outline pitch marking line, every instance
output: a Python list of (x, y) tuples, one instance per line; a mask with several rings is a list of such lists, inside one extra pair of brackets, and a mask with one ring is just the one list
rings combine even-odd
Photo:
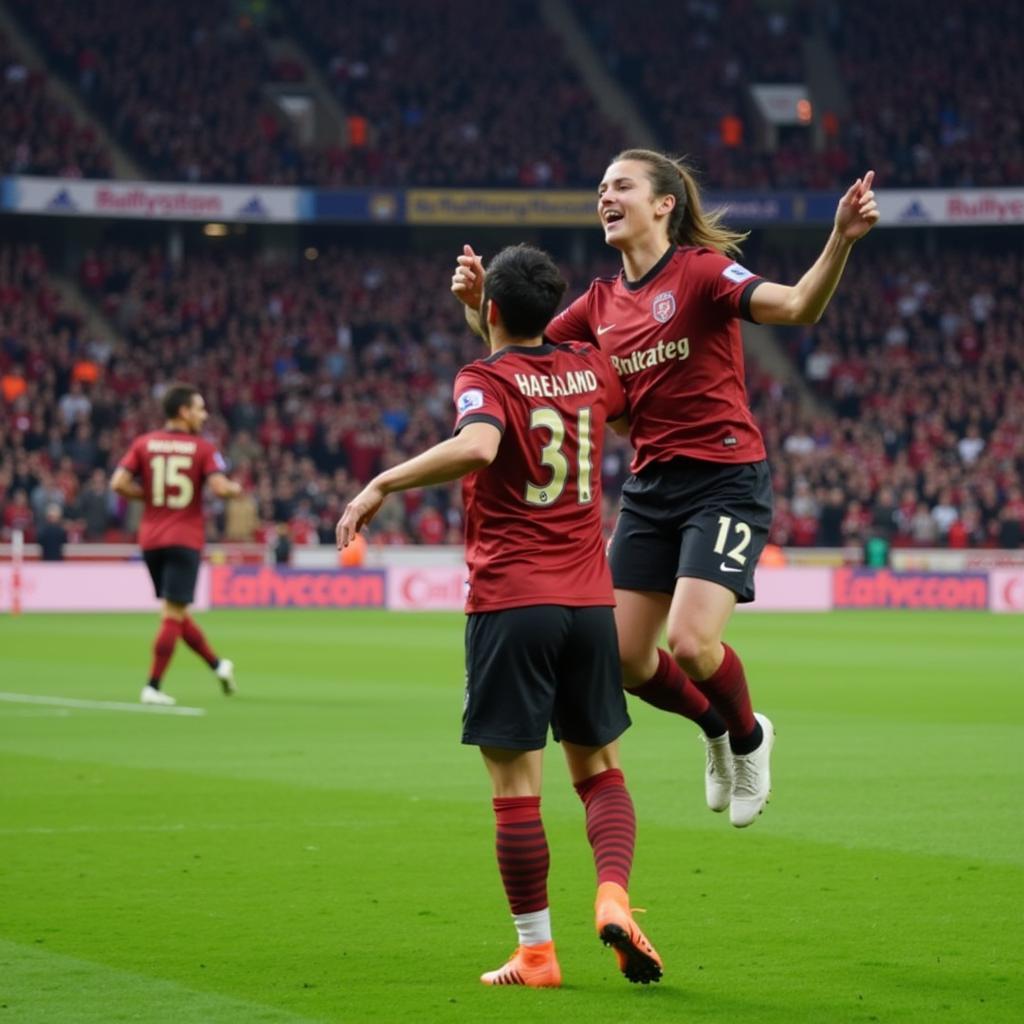
[(148, 705), (111, 701), (87, 700), (0, 692), (0, 701), (10, 703), (35, 704), (66, 708), (156, 714), (190, 716), (202, 716), (206, 714), (205, 709), (195, 707)]

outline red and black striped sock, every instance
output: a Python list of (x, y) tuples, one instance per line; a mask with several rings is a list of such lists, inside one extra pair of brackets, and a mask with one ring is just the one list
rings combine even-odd
[(159, 688), (162, 677), (173, 654), (175, 645), (181, 633), (182, 624), (177, 620), (169, 618), (164, 618), (153, 645), (153, 657), (148, 685)]
[(186, 644), (202, 658), (212, 668), (216, 668), (219, 661), (217, 656), (209, 645), (203, 632), (189, 616), (183, 619), (181, 635)]
[(658, 669), (650, 680), (628, 691), (654, 707), (694, 720), (710, 739), (723, 735), (726, 731), (726, 723), (710, 703), (707, 697), (682, 670), (672, 656), (663, 649), (658, 649)]
[(547, 882), (549, 867), (549, 850), (540, 813), (540, 796), (534, 797), (494, 797), (493, 804), (496, 820), (496, 848), (498, 865), (512, 914), (518, 915), (544, 910), (548, 905)]
[(586, 809), (587, 836), (593, 850), (598, 884), (613, 882), (628, 890), (635, 844), (636, 825), (634, 806), (620, 769), (608, 769), (574, 785)]
[[(746, 753), (757, 747), (760, 741), (760, 726), (754, 717), (749, 691), (742, 663), (734, 650), (728, 644), (723, 644), (724, 656), (722, 663), (713, 675), (706, 680), (697, 682), (697, 686), (701, 689), (724, 720), (728, 728), (732, 748), (735, 753)], [(746, 747), (750, 749), (736, 749)]]

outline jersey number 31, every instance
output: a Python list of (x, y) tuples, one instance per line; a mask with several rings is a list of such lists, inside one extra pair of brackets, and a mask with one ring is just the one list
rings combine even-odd
[[(565, 441), (566, 429), (564, 420), (559, 412), (551, 408), (536, 408), (531, 411), (530, 430), (545, 429), (550, 433), (548, 443), (541, 448), (540, 463), (551, 470), (551, 476), (546, 485), (540, 486), (528, 481), (526, 486), (525, 501), (532, 506), (549, 506), (559, 499), (564, 489), (570, 472), (570, 461), (563, 449)], [(577, 427), (578, 446), (576, 464), (578, 504), (589, 504), (593, 497), (591, 482), (592, 475), (591, 456), (591, 408), (583, 408), (578, 412)]]

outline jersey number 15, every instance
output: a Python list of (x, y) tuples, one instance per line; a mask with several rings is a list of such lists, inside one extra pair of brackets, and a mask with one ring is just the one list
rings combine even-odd
[[(550, 433), (548, 443), (541, 448), (540, 463), (552, 470), (548, 483), (541, 486), (529, 481), (526, 486), (525, 501), (534, 506), (549, 506), (559, 499), (564, 489), (571, 469), (569, 459), (563, 448), (565, 442), (566, 428), (564, 420), (559, 412), (551, 408), (536, 408), (531, 411), (530, 430), (545, 429)], [(591, 482), (592, 475), (591, 454), (591, 408), (583, 408), (578, 412), (577, 423), (578, 448), (576, 454), (576, 471), (578, 504), (589, 504), (593, 498)]]
[(192, 455), (157, 455), (150, 459), (151, 479), (151, 504), (155, 507), (165, 507), (172, 510), (178, 510), (186, 507), (192, 502), (195, 492), (193, 482), (187, 474), (192, 465)]

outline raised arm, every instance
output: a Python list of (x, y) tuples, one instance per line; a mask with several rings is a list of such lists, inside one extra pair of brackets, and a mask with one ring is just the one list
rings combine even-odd
[(501, 439), (501, 431), (491, 423), (478, 422), (468, 424), (457, 435), (442, 442), (422, 453), (379, 474), (347, 505), (336, 527), (337, 548), (344, 548), (373, 519), (387, 495), (395, 492), (453, 481), (490, 464), (497, 454)]
[(841, 199), (837, 208), (833, 230), (821, 254), (796, 285), (789, 286), (767, 281), (758, 285), (751, 294), (750, 311), (752, 319), (758, 323), (778, 325), (810, 324), (819, 321), (839, 282), (854, 243), (865, 235), (878, 222), (879, 214), (872, 187), (875, 171), (869, 170), (863, 179), (858, 178)]
[(483, 338), (479, 312), (483, 297), (483, 286), (485, 274), (482, 259), (467, 243), (463, 248), (463, 253), (457, 259), (457, 265), (452, 278), (451, 292), (464, 304), (467, 324), (474, 333)]

